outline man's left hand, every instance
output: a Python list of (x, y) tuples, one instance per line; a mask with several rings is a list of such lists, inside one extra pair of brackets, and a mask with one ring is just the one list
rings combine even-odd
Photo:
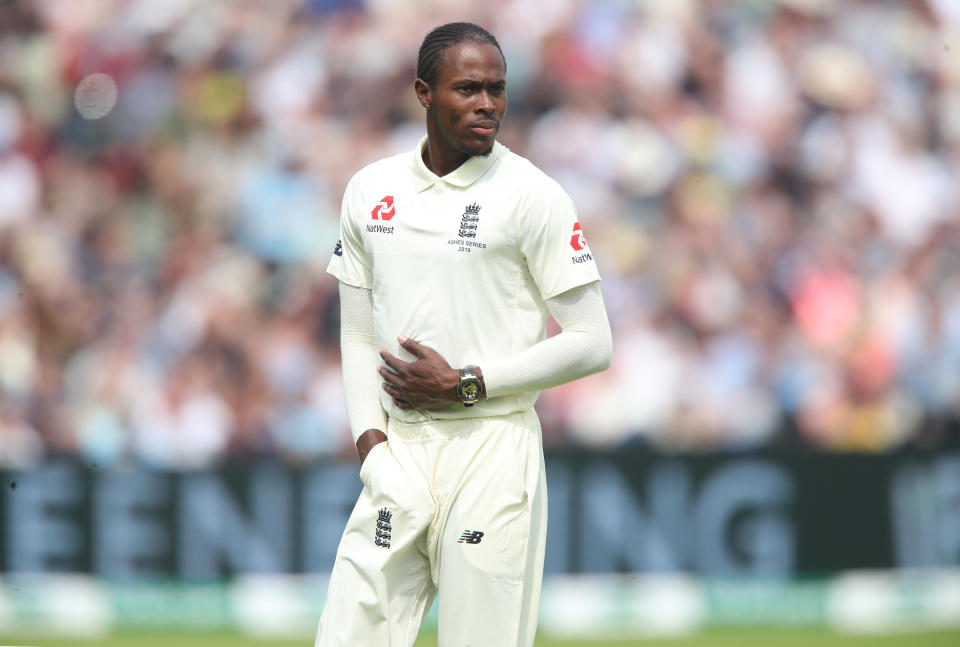
[(384, 380), (383, 387), (399, 408), (424, 410), (444, 408), (459, 401), (456, 391), (460, 378), (459, 370), (450, 367), (448, 362), (433, 349), (414, 340), (401, 335), (398, 340), (402, 347), (411, 353), (416, 359), (411, 362), (401, 360), (385, 349), (380, 349), (380, 355), (387, 366), (377, 369)]

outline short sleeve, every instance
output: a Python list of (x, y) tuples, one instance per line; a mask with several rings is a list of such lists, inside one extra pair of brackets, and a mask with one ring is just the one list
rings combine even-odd
[(357, 226), (356, 196), (357, 192), (355, 178), (348, 183), (345, 191), (341, 209), (340, 224), (340, 236), (326, 271), (345, 283), (356, 287), (372, 289), (373, 284), (372, 267), (369, 256)]
[(543, 299), (548, 299), (575, 287), (599, 280), (600, 276), (583, 230), (578, 220), (576, 210), (571, 199), (556, 182), (550, 180), (530, 192), (520, 219), (519, 243), (530, 272), (536, 283)]

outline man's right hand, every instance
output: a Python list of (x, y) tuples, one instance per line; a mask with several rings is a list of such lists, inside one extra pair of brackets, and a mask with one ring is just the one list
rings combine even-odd
[(384, 432), (378, 429), (372, 428), (363, 432), (356, 442), (356, 444), (361, 464), (362, 465), (371, 449), (379, 443), (387, 441), (387, 437)]

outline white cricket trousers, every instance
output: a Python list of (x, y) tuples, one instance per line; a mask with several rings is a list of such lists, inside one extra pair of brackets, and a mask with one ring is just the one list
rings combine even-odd
[(339, 545), (316, 640), (315, 647), (411, 647), (435, 596), (439, 593), (439, 647), (531, 647), (534, 642), (541, 589), (547, 517), (545, 476), (540, 423), (533, 409), (505, 416), (412, 423), (388, 422), (387, 441), (374, 446), (361, 467), (360, 476), (364, 486)]

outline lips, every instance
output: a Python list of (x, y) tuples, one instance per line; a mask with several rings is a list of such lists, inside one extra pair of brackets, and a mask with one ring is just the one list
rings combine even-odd
[(496, 131), (497, 127), (497, 122), (490, 120), (485, 120), (471, 124), (470, 127), (474, 132), (486, 137), (493, 135)]

